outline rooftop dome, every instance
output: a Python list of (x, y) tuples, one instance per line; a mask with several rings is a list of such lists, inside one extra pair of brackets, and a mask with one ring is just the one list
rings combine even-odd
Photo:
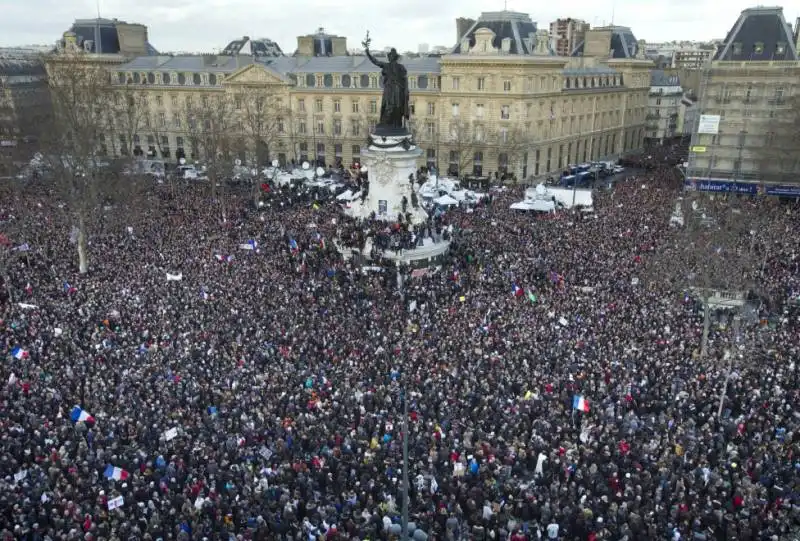
[[(268, 38), (252, 39), (245, 35), (242, 39), (231, 41), (221, 52), (222, 55), (233, 56), (240, 54), (249, 54), (258, 57), (280, 57), (284, 55), (281, 49), (277, 43)], [(249, 51), (244, 51), (245, 47), (249, 44)]]
[(93, 19), (77, 19), (66, 33), (65, 38), (69, 33), (74, 34), (77, 40), (77, 45), (87, 52), (95, 54), (120, 54), (124, 53), (120, 45), (119, 31), (118, 27), (134, 27), (141, 28), (145, 39), (145, 50), (148, 55), (158, 55), (157, 51), (146, 39), (146, 26), (131, 24), (115, 19), (95, 18)]
[[(632, 59), (637, 57), (639, 45), (630, 28), (621, 26), (609, 26), (600, 28), (593, 28), (594, 31), (607, 30), (611, 30), (611, 38), (610, 49), (612, 53), (611, 57), (617, 59)], [(573, 51), (572, 56), (583, 56), (584, 51), (585, 41), (581, 41)]]
[(537, 25), (527, 14), (509, 11), (500, 11), (498, 12), (483, 12), (477, 21), (475, 21), (461, 37), (450, 53), (455, 54), (464, 54), (469, 51), (462, 51), (462, 44), (465, 39), (469, 39), (469, 46), (473, 47), (476, 41), (475, 36), (476, 31), (485, 28), (492, 31), (494, 35), (492, 42), (493, 48), (500, 49), (504, 39), (510, 39), (510, 47), (508, 54), (532, 55), (536, 47), (536, 39)]
[(758, 7), (744, 10), (726, 37), (723, 44), (719, 47), (713, 60), (728, 61), (791, 61), (799, 59), (795, 41), (791, 29), (785, 20), (782, 7)]

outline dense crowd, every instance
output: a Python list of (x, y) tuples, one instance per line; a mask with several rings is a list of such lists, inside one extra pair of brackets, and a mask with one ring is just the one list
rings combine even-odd
[[(798, 286), (798, 207), (782, 204), (758, 234), (771, 247), (758, 276), (778, 298), (771, 314), (762, 306), (757, 324), (712, 327), (707, 356), (700, 356), (703, 319), (672, 282), (649, 279), (649, 269), (666, 253), (680, 259), (679, 229), (668, 226), (681, 183), (674, 167), (656, 167), (595, 195), (594, 213), (563, 211), (550, 220), (508, 210), (521, 195), (512, 190), (470, 211), (448, 210), (431, 228), (453, 230), (450, 258), (435, 270), (363, 268), (342, 260), (335, 248), (336, 231), (356, 235), (335, 204), (296, 203), (288, 191), (257, 212), (249, 194), (227, 193), (225, 218), (205, 187), (191, 186), (176, 194), (164, 188), (96, 210), (87, 224), (90, 273), (77, 273), (76, 207), (42, 186), (8, 191), (2, 197), (3, 285), (0, 327), (4, 355), (0, 375), (0, 539), (63, 540), (276, 539), (390, 539), (398, 533), (402, 504), (402, 441), (408, 437), (411, 517), (419, 540), (788, 540), (798, 520), (798, 326), (784, 302)], [(719, 397), (726, 384), (723, 414), (718, 416)]]

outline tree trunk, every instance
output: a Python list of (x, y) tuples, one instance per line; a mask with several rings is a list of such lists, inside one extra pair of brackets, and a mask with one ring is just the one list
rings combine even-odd
[(705, 358), (707, 354), (709, 333), (710, 329), (711, 322), (710, 313), (711, 311), (709, 305), (708, 306), (709, 297), (705, 297), (703, 300), (703, 308), (704, 312), (703, 321), (703, 329), (701, 345), (701, 358)]
[(253, 202), (255, 209), (257, 209), (260, 201), (260, 182), (258, 177), (251, 178), (252, 184), (253, 193), (252, 194), (253, 198)]
[(82, 215), (79, 219), (79, 226), (78, 231), (77, 246), (79, 261), (79, 270), (80, 274), (84, 274), (88, 273), (89, 267), (88, 251), (84, 217)]

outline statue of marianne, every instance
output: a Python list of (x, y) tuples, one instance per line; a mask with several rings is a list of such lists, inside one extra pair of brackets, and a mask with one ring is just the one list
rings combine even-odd
[(383, 93), (380, 112), (379, 126), (390, 128), (394, 130), (405, 128), (404, 121), (409, 119), (410, 113), (408, 83), (406, 68), (398, 62), (399, 56), (396, 49), (392, 48), (388, 55), (388, 62), (379, 61), (372, 56), (369, 50), (371, 40), (367, 31), (367, 36), (362, 43), (367, 57), (376, 66), (380, 68), (383, 86)]

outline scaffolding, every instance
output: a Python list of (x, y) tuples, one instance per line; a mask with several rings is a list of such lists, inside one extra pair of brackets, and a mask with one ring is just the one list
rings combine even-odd
[[(744, 167), (751, 151), (762, 148), (761, 138), (768, 136), (773, 118), (779, 123), (785, 107), (790, 104), (789, 97), (800, 70), (800, 61), (754, 61), (714, 62), (708, 61), (704, 67), (700, 82), (699, 110), (692, 135), (686, 179), (710, 178), (717, 169), (715, 161), (721, 157), (732, 161), (732, 167), (722, 175), (715, 175), (734, 182), (764, 181), (758, 167)], [(721, 127), (713, 144), (705, 144), (698, 131), (701, 115), (716, 112), (712, 105), (725, 108), (727, 113), (724, 125), (728, 138)], [(711, 83), (721, 84), (719, 92), (711, 91), (717, 87)], [(732, 137), (737, 137), (735, 143), (731, 143)]]
[(698, 94), (698, 112), (695, 116), (694, 121), (694, 125), (692, 129), (686, 174), (686, 179), (691, 182), (696, 182), (697, 179), (703, 176), (707, 177), (710, 176), (711, 165), (713, 162), (713, 149), (708, 161), (709, 166), (706, 171), (701, 171), (698, 163), (697, 150), (701, 149), (699, 129), (701, 118), (709, 109), (709, 105), (712, 98), (708, 93), (708, 89), (712, 74), (712, 57), (709, 57), (701, 68), (702, 72), (700, 80), (700, 86)]

